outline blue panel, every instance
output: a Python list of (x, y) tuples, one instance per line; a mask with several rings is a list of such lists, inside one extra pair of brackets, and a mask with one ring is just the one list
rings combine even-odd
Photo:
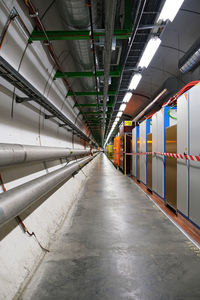
[(149, 134), (150, 132), (150, 124), (152, 120), (153, 119), (147, 119), (146, 122), (146, 134)]
[[(164, 152), (166, 152), (165, 141), (166, 140), (165, 133), (165, 129), (167, 126), (168, 128), (170, 123), (169, 118), (169, 114), (168, 114), (170, 107), (168, 106), (166, 106), (162, 109), (164, 109)], [(165, 180), (166, 172), (166, 159), (164, 156), (164, 199), (166, 202), (165, 196), (166, 198), (166, 178)]]
[[(138, 137), (139, 139), (139, 126), (136, 126), (136, 153), (138, 152), (137, 139)], [(138, 161), (137, 154), (136, 156), (136, 179), (137, 177), (137, 159)]]
[(136, 138), (140, 137), (139, 136), (139, 126), (136, 126)]
[(164, 131), (166, 127), (169, 127), (170, 121), (169, 120), (169, 116), (168, 111), (169, 113), (170, 106), (165, 106), (164, 109)]

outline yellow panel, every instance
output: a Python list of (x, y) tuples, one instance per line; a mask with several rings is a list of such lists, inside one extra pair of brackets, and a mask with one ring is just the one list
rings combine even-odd
[(125, 122), (125, 126), (132, 126), (132, 121), (125, 121), (124, 124)]
[[(165, 180), (165, 188), (166, 193), (165, 198), (166, 196), (166, 202), (175, 209), (177, 209), (177, 160), (173, 158), (167, 157), (166, 156), (166, 161)], [(165, 151), (168, 153), (177, 153), (177, 125), (175, 125), (165, 129), (165, 135), (166, 139), (165, 144)]]

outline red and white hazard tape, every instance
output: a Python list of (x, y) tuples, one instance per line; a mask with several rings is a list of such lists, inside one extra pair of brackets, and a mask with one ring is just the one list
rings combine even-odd
[[(144, 152), (140, 153), (126, 153), (126, 155), (151, 155), (155, 153), (152, 152)], [(126, 152), (122, 153), (125, 154), (125, 153)]]
[(165, 156), (178, 159), (184, 159), (193, 161), (197, 161), (200, 162), (200, 156), (195, 155), (179, 154), (173, 153), (157, 152), (142, 152), (140, 153), (126, 153), (126, 155), (155, 155), (153, 154), (158, 155)]
[(173, 158), (184, 159), (193, 161), (197, 161), (200, 162), (200, 156), (194, 155), (181, 154), (171, 153), (157, 152), (153, 152), (156, 154), (169, 157)]

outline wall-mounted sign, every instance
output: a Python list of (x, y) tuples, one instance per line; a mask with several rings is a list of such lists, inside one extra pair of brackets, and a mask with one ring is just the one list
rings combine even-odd
[(126, 126), (132, 126), (132, 121), (125, 121), (124, 124)]

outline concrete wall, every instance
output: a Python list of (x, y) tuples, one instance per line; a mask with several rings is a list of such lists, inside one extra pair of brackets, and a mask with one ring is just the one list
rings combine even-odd
[[(53, 119), (49, 120), (44, 119), (45, 109), (31, 102), (24, 104), (16, 104), (15, 99), (16, 95), (20, 96), (24, 95), (0, 77), (0, 143), (21, 143), (21, 144), (63, 147), (80, 149), (88, 147), (80, 138), (74, 137), (64, 128), (59, 128), (58, 124)], [(47, 50), (46, 46), (39, 42), (27, 44), (28, 36), (23, 29), (16, 18), (10, 25), (7, 32), (0, 51), (0, 55), (5, 59), (47, 98), (48, 98), (68, 116), (73, 122), (77, 119), (77, 125), (85, 132), (87, 132), (87, 128), (77, 116), (78, 110), (73, 108), (74, 103), (72, 98), (66, 98), (67, 91), (66, 87), (61, 79), (54, 81), (52, 80), (56, 70), (55, 66)], [(0, 229), (0, 238), (1, 242), (0, 251), (0, 262), (1, 266), (0, 277), (0, 299), (12, 299), (23, 285), (25, 281), (32, 272), (44, 254), (34, 237), (28, 237), (17, 224), (18, 223), (14, 220)], [(23, 220), (30, 232), (34, 231), (42, 245), (47, 248), (51, 240), (53, 235), (74, 206), (81, 188), (86, 181), (85, 175), (81, 172), (76, 176), (57, 188), (31, 207), (20, 216)], [(32, 163), (1, 169), (0, 172), (7, 190), (59, 168), (65, 165), (66, 159), (40, 163)], [(0, 1), (0, 32), (2, 32), (8, 18), (10, 11), (14, 5), (30, 32), (32, 32), (33, 28), (28, 15), (28, 11), (23, 1)], [(88, 175), (95, 162), (93, 161), (84, 168), (84, 172)], [(66, 71), (68, 65), (74, 64), (68, 58), (66, 65)], [(0, 183), (0, 192), (3, 192), (2, 186)], [(60, 45), (58, 52), (63, 50)]]

